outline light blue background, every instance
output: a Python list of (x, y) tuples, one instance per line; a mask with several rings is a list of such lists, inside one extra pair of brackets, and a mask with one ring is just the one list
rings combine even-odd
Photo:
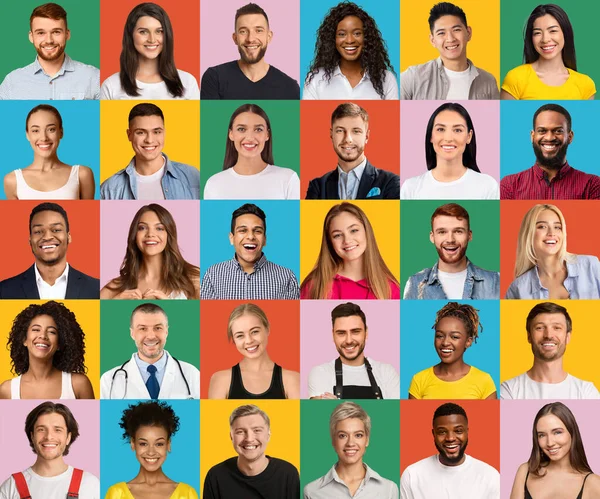
[[(401, 358), (400, 363), (401, 399), (408, 399), (408, 390), (413, 376), (419, 372), (439, 363), (440, 359), (436, 352), (434, 345), (434, 325), (437, 311), (447, 304), (449, 300), (401, 300)], [(499, 302), (495, 300), (455, 300), (461, 303), (465, 303), (474, 307), (478, 312), (483, 329), (476, 342), (464, 353), (464, 361), (491, 375), (498, 390), (500, 382), (499, 323)]]
[[(64, 136), (60, 143), (58, 150), (58, 156), (61, 161), (70, 165), (78, 164), (90, 167), (93, 172), (96, 184), (95, 199), (99, 199), (99, 188), (100, 184), (99, 163), (100, 146), (99, 141), (99, 101), (0, 101), (0, 136), (4, 145), (3, 150), (3, 158), (0, 168), (0, 175), (2, 179), (8, 173), (18, 168), (23, 168), (31, 164), (33, 160), (33, 152), (30, 144), (25, 135), (25, 123), (27, 115), (31, 109), (42, 103), (51, 105), (57, 109), (61, 115), (63, 123)], [(3, 187), (1, 188), (0, 199), (6, 199)]]

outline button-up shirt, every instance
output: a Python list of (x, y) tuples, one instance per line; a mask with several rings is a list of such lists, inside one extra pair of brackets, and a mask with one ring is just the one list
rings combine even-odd
[(69, 265), (67, 263), (63, 272), (55, 281), (54, 285), (50, 285), (44, 281), (35, 264), (34, 269), (37, 287), (40, 299), (65, 299), (68, 281)]
[(360, 182), (366, 166), (366, 157), (361, 163), (347, 173), (338, 165), (338, 189), (339, 199), (342, 200), (350, 199), (352, 200), (356, 199)]
[[(160, 387), (162, 385), (162, 381), (164, 377), (166, 366), (168, 359), (168, 355), (166, 351), (163, 351), (163, 354), (159, 360), (153, 364), (157, 370), (155, 374)], [(150, 377), (150, 374), (147, 369), (150, 364), (142, 360), (137, 353), (134, 356), (135, 361), (140, 371), (140, 373), (145, 385)]]
[[(375, 89), (369, 75), (366, 71), (358, 84), (353, 87), (337, 65), (330, 79), (326, 79), (324, 70), (320, 69), (313, 77), (310, 83), (305, 84), (302, 95), (302, 99), (307, 100), (313, 100), (317, 99), (324, 100), (357, 99), (382, 99)], [(386, 70), (383, 85), (384, 100), (398, 99), (398, 89), (396, 77), (391, 71)]]

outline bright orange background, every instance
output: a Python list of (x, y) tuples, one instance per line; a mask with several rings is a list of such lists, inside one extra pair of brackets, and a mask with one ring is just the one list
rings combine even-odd
[(600, 201), (586, 200), (556, 201), (529, 201), (502, 201), (500, 208), (502, 235), (500, 239), (500, 247), (501, 265), (500, 269), (501, 281), (501, 297), (504, 297), (509, 286), (514, 279), (514, 268), (516, 256), (518, 236), (521, 223), (527, 211), (537, 204), (553, 204), (561, 210), (565, 218), (567, 230), (567, 249), (570, 253), (600, 256), (600, 232), (591, 228), (588, 214), (597, 213), (600, 209)]
[[(333, 148), (330, 136), (331, 120), (331, 114), (342, 101), (303, 101), (300, 107), (300, 123), (301, 131), (300, 150), (301, 198), (305, 199), (309, 181), (337, 168), (338, 158)], [(399, 174), (400, 170), (400, 101), (360, 101), (356, 102), (368, 112), (370, 135), (365, 150), (366, 157), (375, 167)]]
[[(174, 52), (176, 68), (194, 75), (199, 82), (200, 72), (200, 7), (199, 2), (183, 2), (179, 0), (160, 0), (159, 5), (167, 12), (172, 25), (174, 36)], [(142, 1), (138, 0), (102, 0), (100, 10), (101, 41), (100, 46), (100, 58), (101, 82), (114, 73), (119, 72), (120, 68), (119, 64), (124, 26), (129, 12)]]
[[(437, 453), (432, 433), (432, 421), (435, 410), (445, 402), (438, 400), (401, 400), (400, 405), (400, 460), (401, 474), (411, 464)], [(499, 470), (500, 466), (500, 405), (498, 400), (462, 400), (454, 402), (463, 407), (467, 415), (469, 426), (469, 441), (466, 453), (477, 459), (481, 460)]]
[[(227, 341), (227, 329), (229, 316), (235, 307), (248, 301), (210, 300), (212, 301), (201, 301), (200, 324), (201, 328), (200, 359), (202, 371), (201, 382), (201, 398), (208, 398), (208, 389), (211, 376), (217, 371), (230, 368), (243, 359), (234, 344)], [(300, 372), (300, 302), (296, 300), (258, 300), (253, 302), (265, 312), (270, 323), (270, 332), (268, 344), (268, 352), (271, 359), (283, 368)]]
[[(99, 277), (99, 201), (87, 200), (65, 201), (61, 200), (57, 202), (67, 213), (69, 220), (72, 242), (68, 245), (67, 258), (68, 263), (80, 271), (93, 277)], [(15, 201), (2, 201), (3, 213), (7, 215), (3, 219), (3, 228), (10, 237), (3, 246), (0, 264), (0, 280), (17, 275), (23, 272), (35, 262), (29, 243), (29, 216), (33, 208), (42, 202), (38, 201), (17, 200)]]

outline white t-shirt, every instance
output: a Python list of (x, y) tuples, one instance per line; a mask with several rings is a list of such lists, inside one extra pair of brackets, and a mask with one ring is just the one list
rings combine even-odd
[[(381, 390), (384, 399), (399, 399), (400, 395), (399, 378), (398, 374), (392, 365), (375, 361), (368, 357), (377, 384)], [(335, 360), (312, 368), (309, 375), (308, 382), (309, 397), (319, 396), (326, 392), (332, 393), (336, 383), (335, 370)], [(370, 386), (370, 383), (365, 365), (359, 366), (349, 366), (342, 363), (343, 379), (344, 385), (365, 386)]]
[(464, 175), (458, 179), (450, 182), (441, 182), (435, 179), (431, 169), (421, 175), (405, 180), (401, 188), (400, 197), (402, 200), (413, 199), (439, 199), (450, 200), (473, 199), (499, 199), (499, 183), (491, 176), (483, 173), (479, 173), (468, 168)]
[[(101, 99), (106, 100), (170, 100), (175, 98), (168, 92), (167, 86), (164, 81), (155, 83), (146, 83), (136, 80), (140, 95), (136, 96), (130, 96), (122, 89), (120, 81), (119, 73), (115, 73), (106, 79), (101, 86)], [(195, 77), (186, 71), (177, 70), (184, 88), (184, 95), (176, 99), (193, 100), (198, 100), (200, 97), (199, 87)]]
[(450, 70), (444, 66), (444, 70), (448, 78), (450, 85), (446, 98), (446, 100), (469, 100), (469, 93), (472, 80), (471, 75), (471, 65), (464, 71), (458, 72)]
[[(66, 499), (73, 472), (73, 467), (69, 466), (65, 472), (59, 475), (52, 477), (43, 477), (35, 473), (30, 467), (23, 472), (30, 494), (33, 499)], [(99, 479), (94, 475), (84, 470), (79, 490), (79, 499), (100, 499), (100, 486)], [(11, 475), (0, 487), (0, 499), (20, 499), (14, 479)]]
[(204, 199), (293, 199), (298, 200), (300, 196), (300, 181), (296, 172), (291, 169), (272, 165), (268, 165), (265, 169), (255, 175), (241, 175), (234, 171), (233, 167), (222, 171), (210, 177), (206, 183), (204, 190)]
[(137, 192), (137, 199), (142, 200), (164, 200), (165, 198), (161, 182), (165, 171), (165, 165), (163, 162), (163, 166), (156, 172), (150, 175), (140, 175), (136, 170), (135, 173)]
[(567, 376), (564, 381), (557, 383), (543, 383), (532, 380), (527, 373), (523, 374), (503, 382), (501, 385), (500, 394), (500, 399), (600, 399), (600, 394), (598, 390), (592, 382), (581, 380), (569, 374)]
[(400, 495), (402, 499), (500, 499), (500, 474), (496, 469), (484, 462), (467, 455), (464, 462), (457, 466), (447, 466), (440, 463), (438, 455), (433, 455), (407, 467), (401, 477)]
[(445, 272), (438, 269), (438, 277), (441, 283), (443, 289), (448, 299), (463, 299), (464, 286), (468, 269), (454, 273)]
[[(366, 71), (360, 82), (354, 87), (353, 87), (338, 66), (329, 81), (325, 77), (325, 72), (321, 69), (313, 77), (310, 83), (305, 83), (302, 95), (302, 100), (344, 100), (348, 99), (375, 100), (381, 100), (382, 98), (375, 89), (368, 74)], [(398, 99), (398, 87), (396, 78), (392, 72), (386, 70), (383, 83), (384, 100), (389, 100)]]

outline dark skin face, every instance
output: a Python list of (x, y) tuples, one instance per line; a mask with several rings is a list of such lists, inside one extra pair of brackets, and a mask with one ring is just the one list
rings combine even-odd
[(432, 433), (435, 445), (439, 453), (440, 462), (444, 465), (449, 466), (456, 466), (464, 463), (464, 455), (468, 442), (468, 423), (466, 418), (462, 415), (456, 414), (438, 417), (434, 420), (433, 425)]

